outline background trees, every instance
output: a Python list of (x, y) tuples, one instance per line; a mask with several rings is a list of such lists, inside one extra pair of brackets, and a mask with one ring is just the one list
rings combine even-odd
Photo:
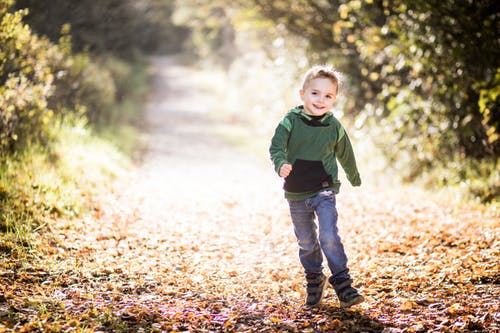
[(134, 1), (130, 0), (76, 1), (57, 0), (48, 2), (42, 2), (34, 0), (16, 0), (17, 9), (29, 8), (29, 12), (25, 19), (35, 32), (48, 36), (52, 41), (57, 41), (61, 32), (61, 27), (68, 23), (71, 27), (73, 50), (77, 52), (88, 51), (98, 55), (106, 52), (125, 56), (130, 56), (137, 52), (172, 52), (179, 51), (180, 46), (187, 37), (189, 30), (173, 25), (171, 17), (174, 10), (174, 0), (146, 0)]
[(245, 6), (254, 6), (265, 18), (284, 26), (290, 32), (308, 41), (308, 57), (311, 62), (332, 62), (346, 73), (350, 89), (345, 109), (348, 114), (356, 118), (358, 127), (366, 126), (394, 165), (399, 165), (407, 179), (411, 180), (438, 167), (440, 175), (430, 179), (438, 184), (467, 183), (476, 178), (488, 179), (487, 197), (490, 199), (500, 194), (500, 185), (498, 167), (500, 152), (500, 110), (499, 105), (500, 83), (499, 3), (492, 0), (479, 1), (459, 0), (433, 1), (377, 0), (329, 1), (307, 0), (281, 1), (252, 0), (240, 2)]

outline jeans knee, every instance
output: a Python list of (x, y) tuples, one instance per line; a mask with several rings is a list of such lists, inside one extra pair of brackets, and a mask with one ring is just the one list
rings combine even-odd
[(313, 240), (302, 240), (298, 242), (299, 248), (304, 251), (309, 252), (317, 250), (317, 249), (319, 246), (318, 242)]
[(339, 236), (331, 236), (329, 237), (320, 237), (320, 239), (321, 247), (325, 249), (332, 249), (337, 248), (340, 246), (342, 246), (341, 239)]

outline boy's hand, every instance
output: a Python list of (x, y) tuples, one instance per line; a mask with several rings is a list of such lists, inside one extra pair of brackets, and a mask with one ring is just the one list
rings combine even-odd
[(288, 164), (284, 164), (280, 167), (279, 176), (284, 178), (288, 176), (292, 170), (292, 165)]

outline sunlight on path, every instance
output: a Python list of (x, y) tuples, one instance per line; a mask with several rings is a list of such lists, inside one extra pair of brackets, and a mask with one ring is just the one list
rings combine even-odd
[[(206, 116), (217, 103), (213, 97), (203, 92), (197, 81), (198, 73), (191, 69), (177, 65), (167, 58), (153, 59), (153, 64), (156, 75), (155, 89), (147, 108), (147, 123), (150, 129), (148, 150), (132, 182), (125, 191), (131, 194), (124, 197), (137, 202), (138, 221), (127, 225), (129, 242), (134, 237), (146, 239), (165, 249), (165, 266), (170, 261), (182, 265), (173, 270), (188, 273), (202, 288), (211, 289), (215, 284), (205, 285), (207, 279), (225, 278), (240, 279), (250, 272), (255, 278), (260, 266), (276, 267), (293, 265), (297, 268), (296, 247), (292, 229), (285, 214), (286, 208), (280, 181), (270, 165), (266, 165), (225, 142), (217, 136), (215, 123)], [(172, 260), (177, 254), (182, 257)], [(147, 270), (156, 270), (153, 265)], [(197, 285), (192, 283), (188, 287), (192, 288)], [(140, 266), (148, 265), (141, 261)]]
[[(253, 202), (266, 203), (270, 209), (277, 202), (283, 202), (280, 181), (271, 168), (263, 166), (250, 157), (223, 141), (217, 135), (215, 129), (217, 125), (205, 115), (216, 107), (217, 103), (211, 95), (201, 93), (201, 88), (197, 82), (197, 72), (174, 64), (170, 64), (168, 59), (159, 58), (153, 62), (159, 74), (156, 78), (155, 90), (148, 105), (147, 122), (150, 127), (149, 150), (139, 171), (141, 182), (139, 188), (151, 202), (182, 204), (190, 205), (192, 209), (199, 205), (218, 205), (226, 201), (246, 204)], [(264, 209), (266, 205), (260, 207)]]

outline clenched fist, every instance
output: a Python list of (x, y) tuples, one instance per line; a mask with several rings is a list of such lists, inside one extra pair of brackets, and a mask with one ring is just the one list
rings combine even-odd
[(283, 164), (280, 168), (279, 172), (279, 176), (284, 178), (288, 176), (292, 170), (292, 165), (288, 164)]

